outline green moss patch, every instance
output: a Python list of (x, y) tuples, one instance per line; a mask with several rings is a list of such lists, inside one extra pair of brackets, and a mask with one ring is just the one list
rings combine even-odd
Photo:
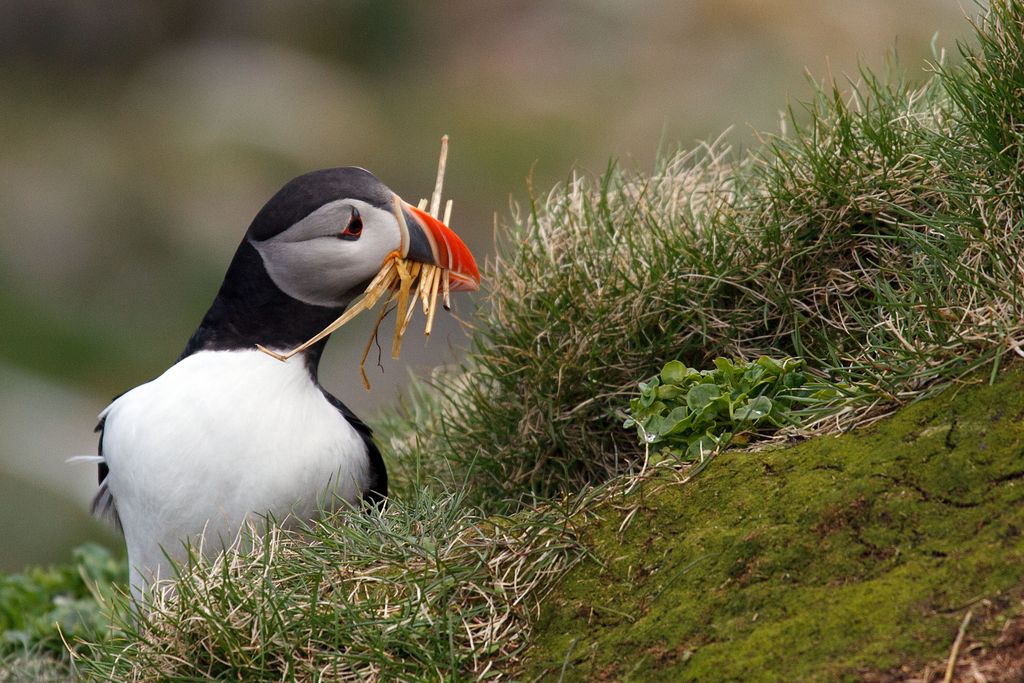
[[(547, 601), (536, 630), (527, 668), (532, 675), (565, 673), (565, 679), (740, 680), (860, 679), (864, 674), (942, 658), (948, 652), (965, 611), (986, 599), (1005, 606), (1024, 578), (1024, 372), (1017, 366), (992, 385), (963, 386), (912, 406), (870, 428), (837, 437), (823, 437), (774, 451), (725, 453), (696, 481), (680, 486), (656, 477), (627, 497), (606, 502), (583, 534), (595, 557), (573, 570)], [(631, 509), (637, 508), (624, 532), (618, 530)], [(974, 636), (987, 627), (984, 622), (971, 629)]]

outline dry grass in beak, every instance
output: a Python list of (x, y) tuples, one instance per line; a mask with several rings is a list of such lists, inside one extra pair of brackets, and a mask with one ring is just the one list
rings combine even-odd
[[(392, 358), (399, 358), (403, 336), (419, 303), (426, 318), (424, 334), (429, 340), (440, 290), (444, 309), (450, 310), (450, 270), (429, 264), (405, 259), (395, 250), (384, 261), (380, 270), (364, 291), (360, 299), (350, 305), (342, 315), (316, 335), (299, 346), (283, 354), (257, 344), (258, 349), (281, 361), (285, 361), (328, 336), (363, 311), (371, 309), (384, 297), (384, 302), (364, 351), (359, 367), (364, 386), (368, 391), (371, 387), (365, 369), (365, 362), (384, 318), (394, 302), (398, 311), (392, 345)], [(439, 214), (447, 154), (448, 138), (446, 134), (442, 139), (436, 182), (429, 204), (429, 214), (440, 220)], [(401, 226), (403, 235), (409, 235), (401, 202), (396, 196), (393, 206), (394, 213)], [(450, 199), (446, 202), (443, 222), (449, 225), (452, 203)], [(422, 198), (419, 209), (427, 211), (428, 201)]]

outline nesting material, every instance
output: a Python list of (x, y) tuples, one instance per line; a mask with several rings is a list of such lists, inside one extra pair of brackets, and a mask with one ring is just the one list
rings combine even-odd
[[(257, 344), (259, 350), (281, 361), (285, 361), (320, 341), (347, 323), (363, 311), (372, 309), (383, 299), (384, 303), (377, 318), (373, 332), (364, 350), (359, 366), (364, 387), (369, 391), (371, 386), (365, 371), (365, 363), (384, 317), (392, 309), (398, 310), (392, 344), (392, 358), (399, 358), (403, 337), (416, 309), (420, 306), (426, 318), (424, 333), (428, 340), (431, 333), (439, 295), (445, 309), (450, 311), (450, 270), (429, 264), (404, 259), (397, 250), (387, 257), (378, 273), (364, 291), (361, 297), (350, 305), (342, 315), (316, 335), (297, 347), (285, 353), (279, 353)], [(446, 162), (448, 138), (446, 134), (442, 139), (437, 177), (428, 208), (428, 200), (420, 199), (419, 208), (430, 213), (435, 218), (440, 219), (439, 214)], [(408, 231), (400, 201), (396, 196), (393, 211), (402, 228), (402, 234), (407, 235)], [(448, 225), (453, 202), (449, 199), (445, 205), (443, 222)]]

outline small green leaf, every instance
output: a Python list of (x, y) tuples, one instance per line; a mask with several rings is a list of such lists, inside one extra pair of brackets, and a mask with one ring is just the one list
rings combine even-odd
[(804, 373), (797, 371), (789, 371), (783, 378), (783, 382), (784, 386), (791, 389), (802, 386), (806, 383), (807, 377)]
[(734, 414), (735, 418), (740, 421), (756, 421), (766, 416), (772, 411), (773, 403), (767, 396), (760, 396), (751, 400), (736, 410)]
[(718, 386), (714, 384), (703, 383), (692, 386), (687, 394), (687, 404), (690, 409), (694, 411), (699, 411), (704, 409), (716, 399), (720, 397), (721, 393)]
[(794, 371), (805, 367), (806, 361), (802, 359), (792, 358), (785, 358), (782, 362), (783, 371)]
[(658, 377), (652, 377), (648, 382), (639, 382), (639, 388), (642, 396), (643, 395), (653, 394), (656, 390), (660, 383), (660, 382)]
[(662, 427), (664, 423), (664, 417), (657, 415), (653, 415), (644, 420), (643, 427), (641, 434), (646, 435), (646, 441), (650, 443), (660, 440), (662, 433)]
[(686, 406), (679, 406), (671, 411), (665, 419), (664, 430), (664, 435), (669, 436), (679, 434), (692, 428), (694, 413), (690, 412)]
[(667, 363), (662, 369), (660, 377), (663, 384), (680, 384), (685, 380), (688, 369), (683, 363), (677, 360), (674, 360)]
[(683, 405), (679, 405), (671, 410), (666, 417), (667, 420), (674, 422), (685, 419), (691, 414), (687, 406)]
[(736, 365), (728, 359), (720, 357), (713, 360), (716, 368), (727, 376), (731, 376), (737, 369)]
[(657, 398), (663, 400), (669, 400), (678, 398), (684, 395), (685, 391), (678, 386), (670, 384), (658, 386), (656, 392)]
[(759, 365), (752, 365), (744, 372), (742, 378), (752, 386), (758, 383), (758, 382), (765, 374), (765, 368)]

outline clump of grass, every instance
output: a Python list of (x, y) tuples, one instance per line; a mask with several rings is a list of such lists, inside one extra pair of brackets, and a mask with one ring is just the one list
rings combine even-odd
[(436, 462), (470, 483), (477, 500), (499, 510), (507, 500), (571, 490), (622, 472), (643, 450), (616, 416), (635, 394), (635, 383), (676, 357), (691, 367), (706, 367), (716, 355), (750, 360), (763, 355), (803, 357), (835, 380), (867, 386), (877, 399), (845, 417), (839, 428), (924, 395), (985, 364), (995, 367), (1006, 352), (1020, 354), (1024, 325), (1024, 250), (1020, 249), (1024, 212), (1022, 172), (1024, 5), (996, 1), (978, 27), (979, 48), (961, 47), (964, 62), (953, 66), (940, 59), (924, 87), (913, 87), (896, 75), (884, 80), (865, 70), (847, 93), (835, 84), (822, 86), (803, 112), (791, 115), (786, 133), (766, 137), (763, 148), (737, 161), (719, 143), (665, 156), (650, 175), (612, 165), (600, 178), (580, 174), (524, 207), (514, 207), (497, 257), (485, 279), (490, 288), (474, 323), (472, 348), (458, 372), (433, 378), (437, 391), (413, 407), (414, 419), (392, 443), (395, 464), (413, 463), (421, 473)]
[(80, 664), (83, 673), (106, 680), (202, 680), (225, 677), (256, 681), (301, 680), (412, 680), (497, 677), (495, 671), (513, 668), (525, 645), (541, 599), (552, 583), (580, 554), (567, 518), (551, 508), (524, 516), (482, 519), (457, 494), (435, 497), (424, 491), (415, 500), (390, 502), (385, 513), (349, 512), (296, 533), (275, 527), (244, 548), (220, 555), (211, 566), (195, 560), (169, 590), (156, 595), (150, 608), (137, 612), (122, 607), (119, 618), (120, 634), (95, 644)]

